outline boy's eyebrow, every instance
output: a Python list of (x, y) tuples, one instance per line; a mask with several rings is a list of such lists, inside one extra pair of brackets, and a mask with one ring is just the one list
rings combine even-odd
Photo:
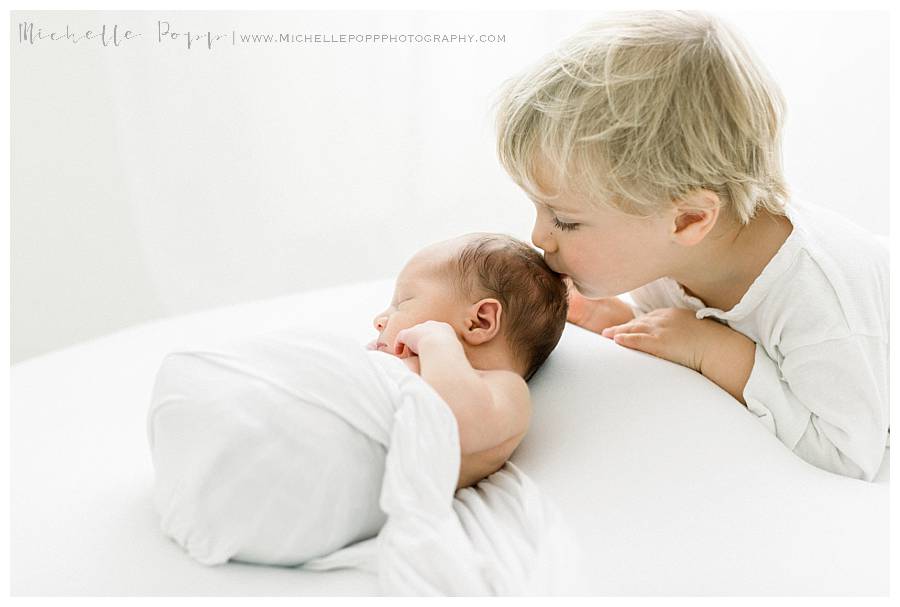
[(559, 207), (553, 205), (538, 199), (532, 196), (528, 197), (536, 204), (549, 208), (550, 210), (563, 212), (566, 213), (575, 213), (578, 212), (574, 209), (567, 209)]

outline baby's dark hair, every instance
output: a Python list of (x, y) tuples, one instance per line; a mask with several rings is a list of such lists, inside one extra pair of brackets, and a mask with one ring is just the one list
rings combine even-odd
[(478, 233), (472, 235), (454, 258), (456, 272), (462, 292), (469, 298), (479, 296), (496, 298), (502, 305), (501, 330), (514, 354), (524, 369), (523, 376), (526, 381), (538, 370), (558, 343), (565, 325), (568, 307), (566, 286), (560, 275), (549, 268), (538, 251), (524, 242), (504, 234)]

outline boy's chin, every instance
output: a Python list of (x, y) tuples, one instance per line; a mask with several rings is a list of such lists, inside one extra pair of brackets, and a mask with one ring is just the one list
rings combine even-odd
[(573, 280), (573, 285), (578, 293), (583, 297), (587, 299), (601, 299), (607, 297), (613, 296), (591, 286), (583, 284)]

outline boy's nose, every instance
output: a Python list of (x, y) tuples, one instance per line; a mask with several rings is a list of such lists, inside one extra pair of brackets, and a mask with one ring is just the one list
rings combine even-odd
[(551, 234), (550, 230), (539, 225), (535, 224), (531, 237), (533, 244), (537, 247), (541, 249), (546, 253), (553, 253), (556, 249), (555, 241)]
[(373, 322), (375, 329), (379, 331), (383, 331), (385, 324), (385, 319), (383, 315), (378, 315), (380, 316), (376, 316)]

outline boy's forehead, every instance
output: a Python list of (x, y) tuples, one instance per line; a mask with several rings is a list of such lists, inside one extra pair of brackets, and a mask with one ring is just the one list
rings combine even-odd
[(543, 196), (536, 192), (528, 192), (529, 197), (536, 203), (554, 210), (564, 212), (576, 212), (580, 210), (580, 205), (573, 200), (571, 195), (565, 194), (562, 179), (547, 167), (547, 161), (540, 158), (534, 162), (533, 176), (537, 187), (541, 192), (545, 192), (548, 196)]
[(584, 209), (570, 201), (563, 201), (559, 199), (552, 199), (548, 200), (532, 194), (529, 196), (534, 202), (551, 210), (562, 213), (576, 213)]
[(543, 155), (539, 153), (534, 159), (532, 167), (532, 177), (536, 186), (540, 191), (549, 193), (552, 195), (559, 192), (560, 182), (558, 173), (550, 169), (549, 163)]

